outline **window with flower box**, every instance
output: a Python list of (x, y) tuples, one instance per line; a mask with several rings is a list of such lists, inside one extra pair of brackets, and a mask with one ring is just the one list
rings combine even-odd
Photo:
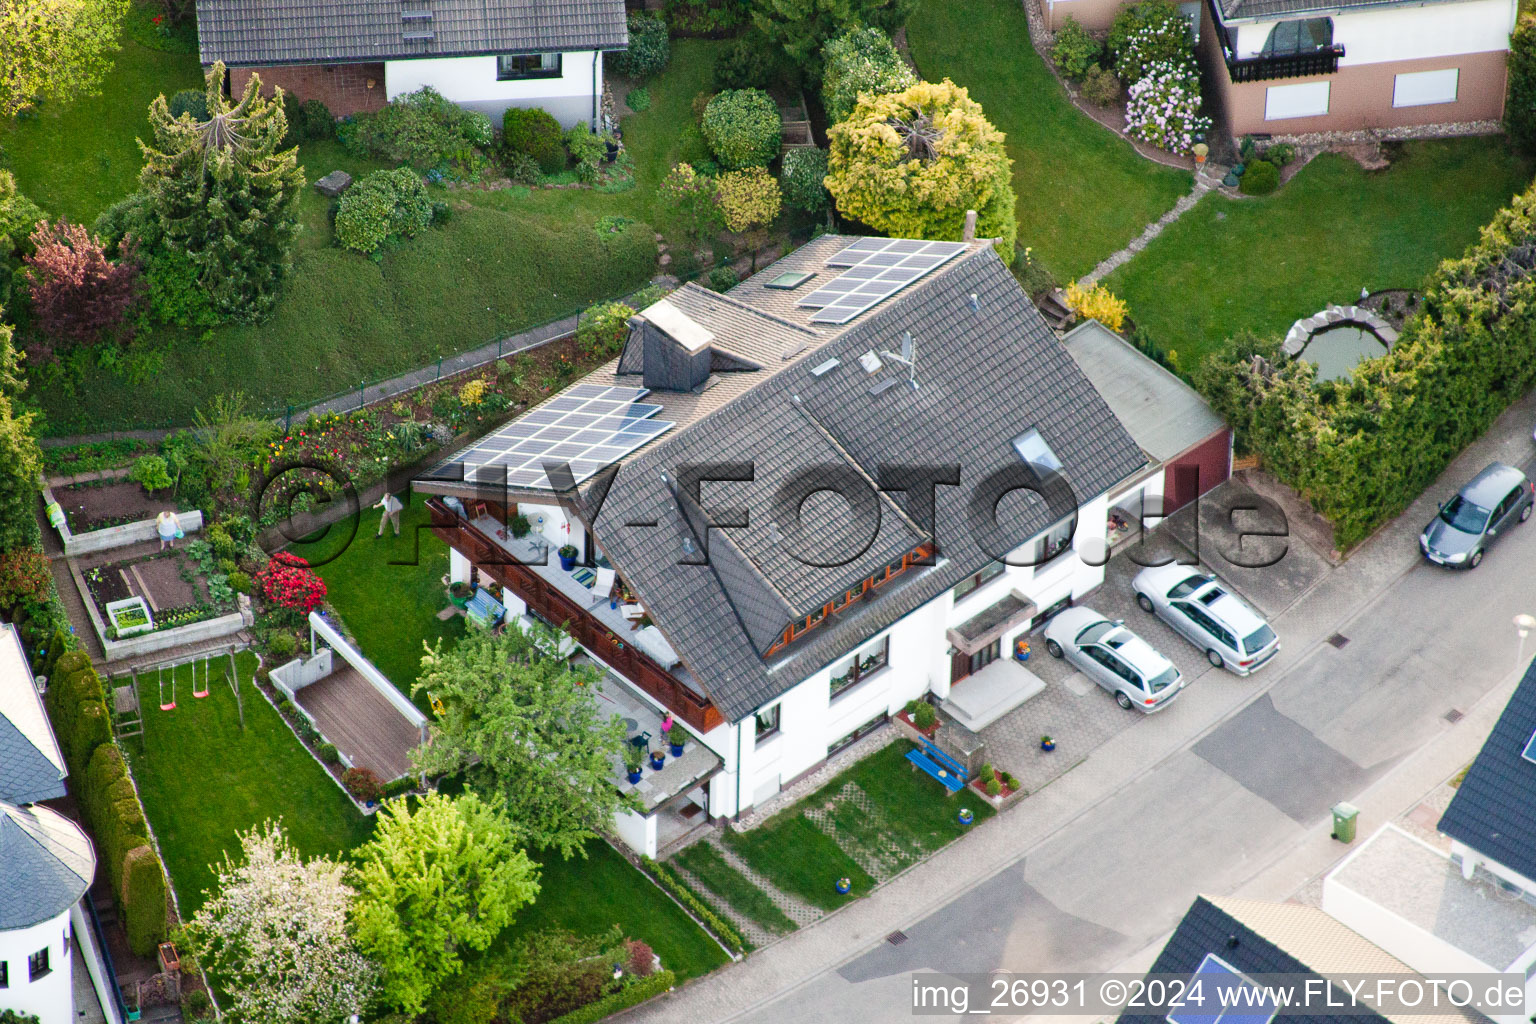
[(882, 669), (889, 663), (889, 635), (882, 637), (862, 650), (833, 665), (829, 681), (830, 699), (835, 699), (841, 694)]

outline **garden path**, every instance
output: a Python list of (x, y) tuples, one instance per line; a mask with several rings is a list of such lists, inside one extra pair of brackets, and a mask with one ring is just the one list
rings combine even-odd
[(1126, 246), (1103, 260), (1077, 282), (1080, 287), (1090, 288), (1101, 279), (1128, 261), (1154, 240), (1163, 230), (1196, 205), (1214, 186), (1201, 174), (1197, 173), (1194, 184), (1190, 192), (1179, 200), (1174, 207), (1146, 227), (1142, 234), (1133, 240)]
[(825, 916), (825, 912), (793, 895), (782, 891), (738, 856), (714, 835), (704, 841), (712, 844), (726, 862), (762, 891), (792, 920), (799, 926), (808, 925)]
[(741, 935), (754, 946), (760, 948), (779, 937), (739, 911), (725, 898), (711, 889), (698, 877), (674, 861), (670, 866), (690, 888), (704, 897), (710, 905), (723, 915)]

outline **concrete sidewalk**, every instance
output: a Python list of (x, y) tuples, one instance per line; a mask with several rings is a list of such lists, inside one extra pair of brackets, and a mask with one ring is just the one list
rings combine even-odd
[[(1518, 464), (1529, 461), (1535, 395), (1515, 406), (1400, 518), (1387, 526), (1274, 621), (1286, 646), (1271, 668), (1248, 680), (1215, 677), (1189, 689), (1179, 703), (1116, 734), (1058, 781), (858, 902), (746, 959), (622, 1017), (624, 1021), (882, 1020), (908, 1017), (906, 976), (910, 971), (1107, 970), (1167, 935), (1195, 892), (1288, 895), (1343, 851), (1325, 837), (1326, 805), (1318, 798), (1363, 800), (1362, 832), (1368, 832), (1456, 769), (1483, 742), (1510, 667), (1499, 643), (1507, 631), (1511, 663), (1514, 638), (1501, 609), (1533, 601), (1520, 566), (1536, 555), (1536, 530), (1513, 536), (1494, 552), (1477, 578), (1422, 567), (1415, 538), (1445, 492), (1495, 457)], [(1258, 713), (1266, 725), (1287, 723), (1352, 774), (1347, 778), (1309, 777), (1302, 763), (1295, 778), (1233, 778), (1212, 765), (1221, 754), (1196, 747)], [(1105, 864), (1155, 864), (1158, 870), (1104, 876)], [(1470, 655), (1466, 646), (1500, 652), (1496, 669)], [(1454, 726), (1440, 717), (1452, 700), (1467, 716)], [(1325, 643), (1335, 633), (1354, 634), (1352, 651)], [(1453, 637), (1429, 636), (1429, 622), (1456, 627)], [(883, 938), (900, 928), (914, 940), (892, 947)], [(1266, 785), (1280, 788), (1266, 804), (1255, 796)], [(1300, 787), (1288, 812), (1286, 786)]]

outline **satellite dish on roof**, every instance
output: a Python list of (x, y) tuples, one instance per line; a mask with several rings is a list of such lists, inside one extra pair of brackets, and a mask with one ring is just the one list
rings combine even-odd
[(900, 354), (884, 349), (881, 354), (888, 359), (906, 366), (909, 372), (908, 382), (913, 391), (920, 389), (915, 374), (916, 350), (915, 341), (910, 331), (905, 331), (900, 342)]

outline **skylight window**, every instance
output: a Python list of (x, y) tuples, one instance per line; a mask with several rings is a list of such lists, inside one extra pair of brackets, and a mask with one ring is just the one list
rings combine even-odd
[(1529, 762), (1536, 763), (1536, 732), (1534, 732), (1524, 749), (1522, 753), (1523, 758)]
[(766, 288), (781, 290), (792, 290), (798, 287), (815, 276), (814, 272), (800, 271), (787, 271), (764, 283)]
[(1012, 444), (1024, 462), (1042, 473), (1048, 470), (1060, 473), (1063, 469), (1063, 464), (1037, 429), (1032, 428), (1014, 439)]
[(1192, 977), (1184, 998), (1184, 1005), (1170, 1011), (1165, 1018), (1171, 1024), (1269, 1024), (1277, 1014), (1278, 1007), (1272, 994), (1262, 989), (1235, 968), (1214, 954), (1207, 953)]

